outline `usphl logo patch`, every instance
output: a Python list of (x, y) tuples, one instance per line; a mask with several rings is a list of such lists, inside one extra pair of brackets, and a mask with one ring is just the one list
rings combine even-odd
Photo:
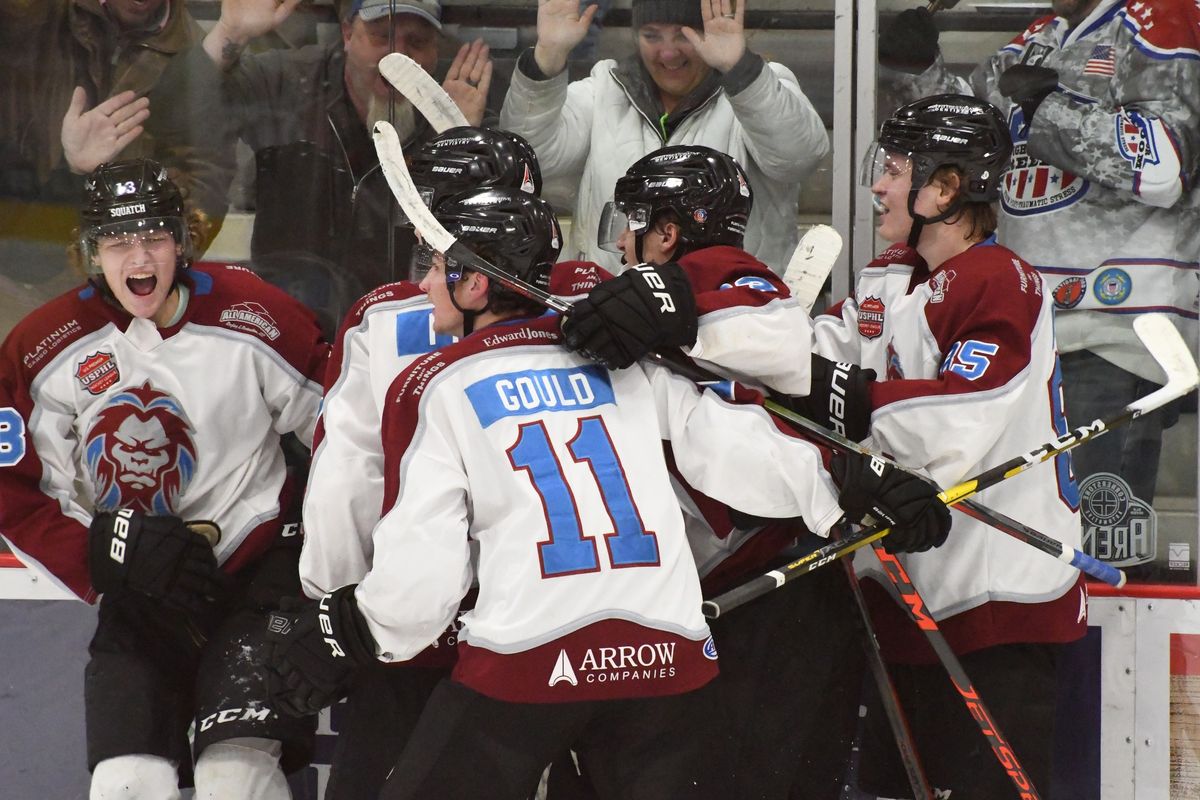
[(1054, 289), (1053, 296), (1056, 307), (1062, 309), (1071, 309), (1078, 305), (1082, 300), (1086, 292), (1086, 278), (1079, 276), (1073, 276), (1062, 281)]
[(861, 336), (867, 339), (875, 339), (882, 335), (885, 310), (885, 304), (877, 297), (871, 296), (864, 299), (859, 305), (859, 312), (858, 327)]
[(75, 376), (83, 387), (92, 395), (99, 395), (119, 381), (120, 375), (114, 355), (108, 352), (100, 351), (88, 356), (77, 365)]

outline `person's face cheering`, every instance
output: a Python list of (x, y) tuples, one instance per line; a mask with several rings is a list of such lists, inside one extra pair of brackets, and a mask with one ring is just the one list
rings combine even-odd
[(682, 33), (682, 25), (651, 23), (640, 27), (636, 33), (640, 58), (663, 97), (665, 105), (669, 111), (677, 102), (685, 97), (705, 79), (710, 69)]
[[(391, 20), (387, 17), (367, 22), (356, 16), (342, 28), (346, 59), (346, 79), (351, 91), (365, 104), (369, 95), (386, 100), (392, 87), (381, 75), (378, 68), (379, 61), (391, 52), (399, 52), (411, 58), (432, 74), (437, 64), (438, 42), (436, 29), (426, 21), (412, 14), (396, 14)], [(389, 31), (394, 32), (394, 47), (389, 47)]]

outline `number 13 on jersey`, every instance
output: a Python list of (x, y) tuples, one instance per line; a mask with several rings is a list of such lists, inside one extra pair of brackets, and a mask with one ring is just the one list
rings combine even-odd
[[(545, 577), (593, 572), (601, 569), (595, 537), (584, 537), (575, 492), (568, 482), (557, 452), (543, 423), (536, 421), (520, 425), (516, 442), (507, 451), (514, 470), (526, 472), (541, 501), (549, 527), (549, 539), (538, 544), (540, 563)], [(598, 416), (580, 417), (575, 435), (564, 446), (574, 462), (587, 464), (615, 529), (603, 535), (609, 563), (615, 568), (659, 565), (658, 543), (654, 533), (646, 531), (635, 506), (625, 473), (603, 420)]]

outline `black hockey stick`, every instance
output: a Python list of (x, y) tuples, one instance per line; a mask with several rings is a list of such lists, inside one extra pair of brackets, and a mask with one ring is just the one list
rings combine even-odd
[(901, 761), (915, 798), (919, 800), (933, 800), (933, 793), (927, 779), (905, 714), (895, 687), (888, 672), (852, 562), (844, 559), (842, 564), (863, 625), (863, 644), (867, 661), (881, 699), (881, 704), (893, 733)]
[[(497, 268), (457, 241), (436, 219), (424, 203), (407, 170), (398, 136), (389, 124), (381, 122), (375, 125), (374, 138), (383, 171), (395, 197), (418, 231), (430, 246), (526, 297), (537, 301), (566, 316), (571, 313), (571, 303), (529, 284)], [(970, 505), (968, 513), (1012, 536), (1115, 586), (1124, 585), (1123, 573), (1017, 521), (972, 501)], [(763, 405), (767, 411), (801, 428), (828, 446), (872, 455), (855, 443), (818, 425), (774, 400), (766, 399)], [(817, 567), (869, 543), (869, 535), (886, 535), (886, 527), (844, 540), (841, 548), (829, 545), (788, 566), (795, 577), (802, 573), (793, 570), (810, 563)], [(685, 359), (650, 353), (646, 357), (700, 384), (727, 383), (725, 379)], [(783, 584), (775, 582), (774, 570), (762, 584), (765, 592)], [(747, 595), (741, 603), (764, 592), (760, 591)], [(965, 496), (953, 502), (964, 502)]]

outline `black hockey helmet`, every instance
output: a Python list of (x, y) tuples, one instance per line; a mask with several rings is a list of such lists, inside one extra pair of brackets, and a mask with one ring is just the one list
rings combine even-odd
[(615, 250), (618, 236), (627, 226), (638, 238), (637, 254), (641, 258), (640, 238), (662, 212), (671, 211), (678, 217), (681, 230), (681, 248), (676, 257), (694, 248), (722, 244), (741, 247), (753, 201), (750, 185), (741, 166), (729, 155), (705, 146), (689, 145), (663, 148), (636, 161), (617, 182), (612, 203), (603, 210), (597, 243), (606, 249)]
[(410, 173), (428, 207), (435, 208), (447, 197), (470, 190), (487, 187), (511, 188), (537, 195), (541, 192), (542, 180), (536, 153), (526, 140), (517, 134), (493, 128), (461, 126), (448, 129), (425, 143), (412, 155)]
[[(912, 186), (908, 201), (908, 212), (915, 222), (909, 243), (914, 246), (922, 225), (950, 218), (966, 202), (992, 202), (998, 198), (1000, 181), (1012, 152), (1011, 134), (1003, 116), (993, 104), (968, 95), (947, 94), (927, 97), (902, 107), (881, 125), (879, 137), (869, 150), (864, 161), (861, 180), (868, 188), (874, 184), (889, 157), (902, 156), (908, 159), (912, 173)], [(924, 218), (914, 212), (917, 194), (929, 181), (937, 169), (944, 166), (954, 166), (964, 173), (962, 189), (957, 202), (936, 217)]]
[[(544, 290), (548, 288), (551, 268), (557, 259), (562, 245), (562, 233), (552, 208), (540, 198), (513, 188), (486, 188), (462, 193), (445, 199), (433, 209), (434, 216), (458, 241), (497, 267), (523, 281)], [(463, 266), (447, 258), (446, 270), (448, 282), (452, 283), (461, 277)]]
[(191, 241), (184, 215), (182, 196), (177, 186), (170, 180), (161, 164), (149, 159), (132, 159), (102, 164), (87, 176), (84, 186), (84, 198), (80, 210), (80, 245), (87, 271), (96, 274), (101, 272), (95, 259), (97, 238), (107, 236), (165, 230), (173, 235), (178, 246), (177, 268), (185, 268), (191, 263)]

